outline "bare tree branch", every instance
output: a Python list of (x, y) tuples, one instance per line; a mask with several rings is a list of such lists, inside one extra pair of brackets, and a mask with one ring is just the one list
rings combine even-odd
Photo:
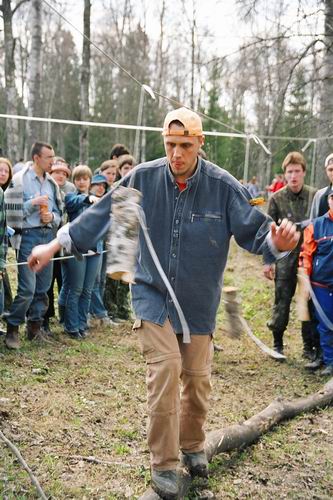
[(23, 4), (30, 1), (31, 0), (20, 0), (17, 4), (13, 9), (12, 12), (13, 17), (16, 12), (21, 6)]
[(32, 471), (22, 456), (18, 448), (0, 431), (0, 438), (11, 450), (14, 454), (18, 460), (19, 462), (29, 475), (32, 483), (35, 487), (39, 495), (43, 500), (47, 500), (47, 497), (41, 487), (39, 482), (32, 472)]

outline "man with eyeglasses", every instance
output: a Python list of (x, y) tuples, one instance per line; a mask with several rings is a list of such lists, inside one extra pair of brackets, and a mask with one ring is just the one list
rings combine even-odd
[[(25, 263), (33, 248), (37, 245), (50, 242), (54, 237), (61, 221), (62, 205), (59, 187), (49, 174), (55, 157), (54, 151), (51, 145), (41, 142), (36, 142), (32, 147), (31, 153), (32, 163), (14, 175), (13, 179), (5, 194), (7, 224), (15, 230), (15, 234), (11, 238), (11, 246), (15, 249), (18, 263)], [(18, 266), (18, 281), (17, 294), (7, 316), (7, 330), (5, 338), (5, 345), (12, 350), (20, 348), (19, 333), (19, 325), (24, 323), (27, 315), (27, 339), (32, 340), (44, 340), (41, 330), (41, 323), (48, 306), (47, 292), (50, 286), (52, 277), (52, 263), (49, 263), (40, 273), (36, 274), (30, 270), (28, 266), (24, 264)]]

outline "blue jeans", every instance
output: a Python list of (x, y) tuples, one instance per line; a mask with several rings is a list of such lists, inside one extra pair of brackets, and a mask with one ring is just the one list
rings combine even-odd
[(103, 253), (102, 260), (101, 270), (100, 281), (100, 295), (103, 300), (104, 295), (106, 280), (107, 259), (107, 253)]
[(87, 329), (87, 320), (90, 306), (91, 296), (98, 270), (100, 266), (101, 259), (101, 255), (95, 255), (86, 257), (79, 261), (74, 258), (63, 261), (67, 278), (67, 293), (64, 322), (66, 331), (72, 333), (81, 331), (82, 332)]
[[(92, 292), (91, 299), (90, 308), (90, 312), (94, 317), (99, 318), (103, 318), (108, 317), (108, 313), (104, 305), (102, 298), (101, 290), (103, 282), (103, 280), (105, 284), (105, 280), (102, 275), (103, 271), (103, 263), (104, 259), (103, 258), (105, 254), (101, 257), (99, 268), (97, 274)], [(105, 273), (105, 266), (104, 268), (104, 275)]]
[[(333, 330), (330, 330), (328, 326), (320, 315), (316, 309), (316, 315), (318, 322), (317, 329), (319, 333), (320, 337), (320, 343), (322, 350), (323, 356), (323, 360), (325, 365), (333, 365)], [(333, 291), (327, 288), (313, 286), (313, 290), (317, 299), (328, 319), (333, 323)]]
[[(29, 309), (28, 321), (42, 321), (48, 307), (48, 299), (47, 292), (50, 286), (52, 280), (53, 262), (50, 262), (43, 270), (38, 273), (31, 271), (27, 265), (22, 265), (18, 266), (18, 282), (17, 293), (7, 316), (7, 322), (12, 325), (17, 326), (25, 322), (27, 312)], [(33, 228), (31, 229), (23, 229), (21, 243), (17, 258), (18, 263), (27, 261), (32, 250), (36, 245), (49, 243), (54, 238), (55, 234), (54, 230), (47, 228)]]
[(68, 275), (68, 270), (66, 266), (66, 260), (62, 261), (61, 260), (61, 264), (62, 284), (61, 289), (59, 293), (58, 300), (58, 304), (61, 306), (65, 307), (67, 299), (68, 291), (68, 280), (67, 273)]

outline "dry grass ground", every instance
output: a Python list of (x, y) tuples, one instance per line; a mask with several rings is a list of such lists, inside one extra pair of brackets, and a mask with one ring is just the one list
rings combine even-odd
[[(18, 447), (38, 478), (46, 494), (55, 499), (114, 499), (137, 498), (145, 490), (149, 477), (149, 463), (146, 443), (145, 388), (144, 367), (130, 323), (114, 330), (93, 331), (88, 339), (80, 343), (65, 338), (56, 326), (57, 343), (40, 346), (25, 342), (19, 353), (12, 353), (0, 346), (0, 399), (0, 428)], [(221, 455), (211, 463), (210, 488), (218, 499), (283, 499), (333, 499), (333, 408), (327, 408), (314, 413), (303, 415), (276, 428), (254, 445), (244, 450)], [(280, 364), (267, 357), (245, 336), (240, 342), (222, 336), (223, 314), (221, 310), (215, 340), (224, 347), (224, 352), (215, 354), (211, 409), (207, 426), (209, 430), (223, 427), (235, 422), (240, 422), (261, 410), (278, 396), (291, 399), (317, 391), (324, 382), (319, 376), (306, 373), (303, 368), (299, 325), (293, 316), (286, 336), (288, 361)], [(269, 316), (274, 286), (261, 278), (261, 260), (234, 247), (225, 282), (241, 288), (244, 315), (257, 335), (270, 345), (271, 339), (265, 325)], [(0, 442), (0, 499), (30, 499), (37, 497), (28, 477), (7, 447)], [(105, 463), (86, 462), (86, 457), (94, 457)]]

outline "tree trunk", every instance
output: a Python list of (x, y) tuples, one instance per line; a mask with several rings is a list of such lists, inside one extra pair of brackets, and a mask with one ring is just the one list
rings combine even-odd
[[(323, 63), (323, 73), (322, 88), (320, 110), (320, 117), (318, 135), (319, 138), (331, 136), (333, 131), (332, 119), (333, 109), (333, 47), (332, 43), (333, 37), (333, 0), (325, 0), (325, 53)], [(316, 185), (321, 186), (327, 184), (327, 179), (325, 174), (324, 163), (326, 156), (332, 152), (332, 139), (327, 140), (323, 139), (323, 140), (318, 141), (318, 157), (316, 175), (315, 179)]]
[[(80, 88), (81, 102), (81, 121), (89, 121), (89, 95), (90, 73), (90, 42), (87, 40), (90, 39), (90, 22), (91, 4), (90, 0), (84, 0), (84, 33), (87, 38), (84, 38), (83, 43), (82, 59)], [(81, 126), (80, 131), (80, 163), (84, 164), (88, 163), (89, 157), (89, 141), (88, 126)]]
[[(1, 9), (3, 15), (4, 33), (5, 59), (5, 73), (6, 95), (6, 114), (18, 114), (17, 109), (18, 95), (15, 80), (15, 60), (14, 56), (15, 50), (15, 41), (13, 36), (12, 21), (13, 13), (10, 0), (2, 0)], [(11, 161), (14, 162), (18, 161), (20, 155), (18, 147), (19, 143), (19, 133), (18, 120), (12, 119), (7, 119), (6, 122), (7, 146), (7, 154)]]
[(195, 0), (192, 0), (192, 16), (191, 37), (191, 93), (190, 97), (191, 107), (193, 109), (195, 108), (194, 95), (194, 90), (195, 68), (195, 53), (196, 45), (195, 41), (196, 27), (196, 11)]
[[(207, 434), (205, 449), (208, 461), (211, 461), (215, 455), (237, 449), (243, 449), (257, 441), (262, 435), (270, 430), (279, 423), (285, 420), (290, 419), (302, 413), (327, 406), (333, 403), (333, 378), (331, 378), (325, 386), (317, 392), (306, 397), (297, 399), (292, 401), (285, 401), (279, 398), (273, 402), (261, 412), (255, 415), (241, 424), (235, 424), (220, 430), (212, 431)], [(181, 493), (179, 498), (185, 497), (190, 487), (190, 482), (187, 474), (183, 474), (181, 470), (180, 487)], [(152, 489), (148, 489), (139, 500), (158, 500), (160, 497)]]
[[(35, 117), (41, 116), (41, 80), (42, 62), (41, 58), (42, 50), (42, 11), (41, 0), (32, 0), (30, 8), (31, 47), (31, 50), (29, 60), (28, 77), (27, 81), (28, 85), (28, 116)], [(37, 140), (41, 141), (43, 139), (40, 137), (41, 129), (39, 122), (31, 122), (27, 122), (27, 146), (28, 148)]]

